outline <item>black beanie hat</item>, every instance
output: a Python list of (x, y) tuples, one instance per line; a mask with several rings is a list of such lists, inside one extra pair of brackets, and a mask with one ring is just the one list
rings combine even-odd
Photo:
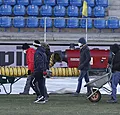
[(33, 45), (34, 46), (38, 47), (41, 46), (40, 42), (38, 40), (34, 40)]
[(75, 44), (74, 43), (70, 43), (70, 47), (69, 48), (71, 49), (75, 49)]
[(23, 43), (22, 49), (24, 50), (26, 50), (31, 47), (26, 43), (24, 44)]
[(78, 42), (78, 43), (85, 44), (86, 44), (86, 41), (84, 37), (83, 37), (79, 39)]

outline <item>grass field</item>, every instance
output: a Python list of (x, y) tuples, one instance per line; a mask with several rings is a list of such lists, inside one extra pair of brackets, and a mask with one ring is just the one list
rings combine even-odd
[[(0, 115), (120, 115), (120, 100), (118, 100), (118, 103), (114, 104), (112, 104), (106, 103), (106, 99), (107, 100), (110, 98), (106, 95), (102, 95), (102, 99), (97, 103), (92, 103), (88, 100), (87, 100), (85, 95), (84, 95), (77, 97), (73, 97), (73, 96), (69, 94), (70, 95), (66, 94), (68, 95), (50, 95), (49, 101), (47, 103), (43, 104), (34, 104), (33, 101), (35, 99), (35, 95), (0, 95)], [(120, 98), (119, 96), (118, 98)]]

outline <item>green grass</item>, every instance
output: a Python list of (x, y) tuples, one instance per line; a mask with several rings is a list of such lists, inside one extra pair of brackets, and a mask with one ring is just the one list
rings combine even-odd
[[(49, 101), (45, 104), (34, 104), (33, 101), (35, 99), (35, 95), (0, 95), (0, 115), (120, 115), (120, 104), (119, 102), (120, 100), (118, 100), (118, 103), (114, 104), (110, 104), (106, 103), (106, 99), (107, 100), (110, 98), (106, 95), (102, 95), (102, 99), (97, 103), (92, 103), (88, 100), (87, 100), (85, 95), (77, 97), (73, 97), (72, 95), (50, 95)], [(118, 98), (120, 98), (119, 96)]]

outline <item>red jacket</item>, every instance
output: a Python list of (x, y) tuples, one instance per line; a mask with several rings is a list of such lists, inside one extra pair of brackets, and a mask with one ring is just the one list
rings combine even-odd
[(26, 55), (26, 59), (28, 67), (28, 70), (31, 70), (32, 73), (34, 70), (34, 59), (35, 49), (31, 48), (29, 48), (28, 50), (27, 48)]

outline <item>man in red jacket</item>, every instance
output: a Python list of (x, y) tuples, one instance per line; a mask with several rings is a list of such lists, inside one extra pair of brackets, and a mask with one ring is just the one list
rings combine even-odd
[(28, 74), (29, 76), (27, 78), (26, 84), (24, 88), (24, 91), (21, 93), (19, 94), (27, 94), (25, 95), (29, 94), (30, 87), (32, 87), (34, 91), (39, 89), (35, 88), (37, 87), (32, 85), (32, 80), (33, 82), (34, 76), (32, 74), (34, 71), (34, 55), (36, 50), (32, 48), (26, 43), (24, 44), (23, 44), (22, 48), (24, 52), (26, 55), (26, 60), (28, 67)]

